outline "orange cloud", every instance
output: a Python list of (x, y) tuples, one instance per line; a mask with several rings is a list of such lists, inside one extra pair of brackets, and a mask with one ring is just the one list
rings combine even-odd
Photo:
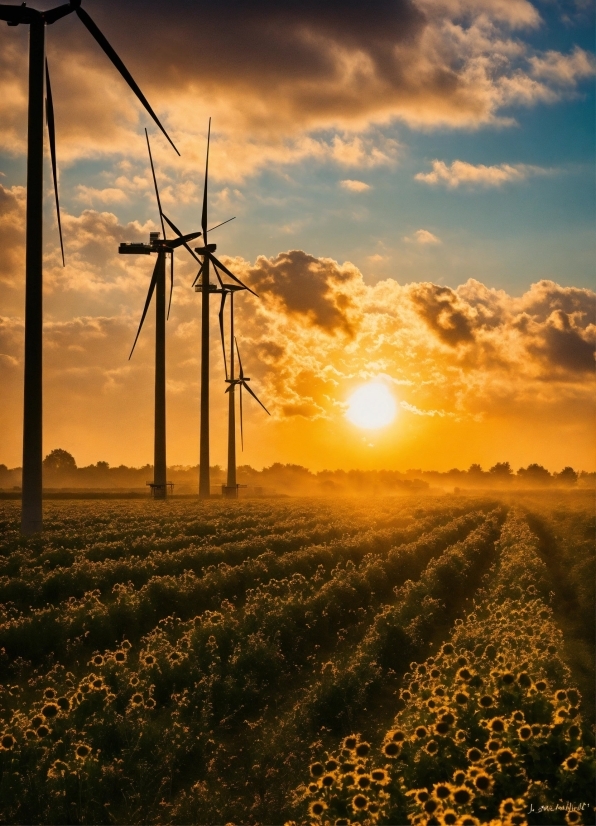
[(481, 165), (475, 165), (457, 160), (452, 162), (449, 167), (444, 161), (434, 160), (432, 164), (432, 171), (427, 173), (417, 173), (414, 179), (430, 185), (444, 184), (450, 188), (456, 188), (462, 185), (479, 185), (489, 187), (499, 187), (506, 183), (522, 181), (533, 175), (539, 175), (552, 174), (552, 170), (525, 164), (519, 164), (515, 165), (505, 164), (491, 166)]
[[(277, 4), (264, 0), (249, 4), (222, 1), (205, 16), (198, 6), (173, 0), (166, 11), (157, 2), (108, 0), (89, 9), (135, 76), (182, 151), (181, 167), (189, 172), (202, 165), (207, 114), (213, 115), (218, 150), (213, 159), (213, 178), (236, 182), (264, 167), (295, 163), (307, 157), (358, 169), (396, 162), (398, 146), (378, 133), (377, 127), (399, 120), (415, 127), (443, 126), (473, 128), (483, 124), (512, 123), (509, 107), (560, 99), (593, 73), (594, 59), (584, 51), (536, 53), (518, 34), (541, 24), (537, 9), (525, 0), (380, 0), (362, 5), (352, 0), (339, 6), (319, 3)], [(142, 156), (145, 150), (138, 133), (141, 110), (114, 69), (76, 19), (68, 18), (49, 28), (48, 51), (53, 80), (60, 162), (103, 155)], [(0, 29), (0, 147), (15, 154), (25, 151), (27, 42), (20, 28)], [(162, 169), (174, 160), (171, 150), (156, 142), (157, 165)]]

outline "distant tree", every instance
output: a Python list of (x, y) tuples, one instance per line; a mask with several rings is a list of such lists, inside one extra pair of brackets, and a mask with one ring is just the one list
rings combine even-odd
[(107, 471), (109, 468), (109, 463), (104, 461), (98, 461), (96, 465), (96, 468), (101, 471)]
[(44, 470), (56, 474), (67, 474), (75, 472), (77, 468), (76, 462), (73, 456), (65, 450), (61, 449), (54, 449), (47, 455), (43, 461), (43, 466)]
[(542, 466), (536, 463), (532, 463), (526, 468), (520, 468), (517, 473), (517, 476), (527, 483), (543, 485), (551, 481), (552, 477), (549, 471)]
[(467, 473), (471, 476), (481, 476), (484, 472), (480, 464), (474, 463), (468, 468)]
[(489, 473), (490, 473), (495, 477), (501, 479), (507, 479), (512, 477), (513, 471), (511, 467), (509, 462), (500, 462), (502, 463), (497, 463), (489, 469)]
[(566, 466), (559, 474), (555, 474), (556, 480), (560, 483), (567, 485), (575, 485), (578, 480), (578, 474), (571, 466)]

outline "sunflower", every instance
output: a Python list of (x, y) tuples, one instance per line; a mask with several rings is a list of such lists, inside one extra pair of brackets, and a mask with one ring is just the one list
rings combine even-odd
[(578, 768), (579, 762), (578, 758), (576, 754), (570, 754), (563, 763), (562, 766), (565, 770), (573, 772)]
[(320, 781), (322, 787), (326, 788), (330, 788), (334, 784), (336, 777), (332, 774), (324, 774)]
[(361, 794), (356, 794), (352, 799), (352, 805), (355, 811), (364, 811), (367, 807), (368, 801), (365, 795)]
[(331, 772), (337, 770), (338, 766), (339, 768), (339, 763), (334, 759), (330, 759), (326, 762), (325, 766), (326, 770)]
[(50, 732), (50, 730), (47, 726), (42, 724), (38, 727), (36, 732), (38, 737), (41, 738), (48, 736)]
[(464, 815), (459, 821), (458, 826), (480, 826), (480, 821), (475, 817), (471, 815)]
[(424, 726), (418, 726), (415, 730), (415, 737), (419, 739), (423, 739), (424, 738), (428, 735), (428, 731), (426, 727)]
[(371, 784), (371, 777), (367, 774), (361, 774), (358, 778), (357, 782), (357, 786), (363, 790), (368, 788)]
[(456, 812), (452, 809), (448, 809), (443, 812), (442, 819), (445, 826), (455, 826), (458, 821), (458, 816)]
[(53, 700), (56, 696), (56, 691), (52, 688), (46, 688), (44, 691), (44, 698), (48, 700)]
[(482, 756), (482, 752), (478, 748), (474, 747), (469, 749), (466, 756), (470, 762), (474, 763), (479, 761)]
[(12, 734), (7, 733), (2, 736), (0, 742), (3, 750), (10, 750), (16, 745), (16, 741)]
[(454, 698), (456, 703), (460, 705), (465, 705), (469, 700), (469, 696), (465, 691), (460, 691), (456, 693)]
[(149, 697), (145, 702), (144, 704), (146, 709), (151, 709), (155, 708), (156, 704), (155, 700), (153, 698)]
[(453, 778), (454, 783), (459, 786), (463, 784), (464, 783), (466, 779), (466, 775), (464, 771), (460, 770), (459, 770), (454, 773)]
[(77, 758), (82, 760), (87, 758), (90, 755), (91, 751), (90, 747), (86, 744), (82, 743), (76, 747), (75, 752)]
[(97, 666), (102, 666), (104, 663), (104, 658), (101, 654), (96, 654), (92, 659), (93, 664)]
[(499, 807), (499, 813), (502, 817), (514, 813), (516, 809), (515, 801), (511, 798), (507, 798), (502, 801)]
[(312, 776), (317, 778), (321, 777), (324, 773), (324, 768), (323, 764), (318, 761), (310, 765), (310, 772)]
[(142, 703), (143, 701), (143, 695), (137, 692), (132, 695), (131, 700), (132, 704), (134, 705), (138, 705)]
[(370, 749), (370, 744), (366, 742), (359, 742), (355, 749), (355, 752), (358, 757), (365, 757), (369, 753)]
[(389, 775), (385, 769), (376, 768), (371, 771), (371, 777), (374, 782), (380, 785), (386, 785), (390, 780)]
[(494, 698), (490, 695), (483, 695), (479, 700), (479, 704), (484, 708), (488, 708), (492, 706), (494, 703)]
[(322, 801), (315, 801), (310, 804), (309, 808), (309, 812), (312, 816), (316, 817), (320, 817), (324, 812), (328, 806)]
[(528, 740), (532, 735), (532, 729), (529, 725), (525, 725), (520, 727), (518, 731), (518, 735), (521, 740)]
[(384, 744), (382, 749), (383, 753), (386, 757), (392, 758), (396, 758), (401, 752), (401, 748), (396, 742), (391, 741)]
[(582, 816), (580, 812), (576, 810), (572, 810), (567, 812), (565, 820), (569, 826), (574, 826), (582, 823)]
[(466, 805), (471, 802), (473, 798), (473, 794), (470, 789), (464, 786), (459, 787), (454, 789), (452, 793), (452, 797), (455, 802), (459, 805)]
[(350, 736), (345, 737), (343, 741), (343, 748), (347, 749), (351, 751), (354, 750), (357, 744), (357, 737), (353, 735), (348, 735)]
[(454, 652), (454, 648), (452, 644), (450, 643), (444, 643), (441, 649), (441, 654), (448, 656), (452, 655)]
[(437, 753), (439, 749), (439, 745), (436, 740), (430, 740), (425, 747), (425, 751), (431, 756)]
[(55, 703), (47, 703), (42, 709), (42, 715), (47, 719), (55, 717), (59, 712), (59, 706)]
[(151, 665), (155, 664), (155, 658), (152, 654), (148, 654), (144, 656), (143, 661), (145, 665)]
[(494, 717), (489, 723), (489, 728), (492, 732), (497, 733), (503, 733), (506, 729), (506, 725), (504, 720), (499, 717)]
[(487, 793), (492, 790), (493, 780), (487, 773), (481, 772), (474, 779), (474, 785), (477, 790), (483, 793)]
[(446, 800), (451, 794), (451, 788), (450, 784), (446, 783), (440, 783), (434, 785), (433, 789), (433, 793), (434, 797), (441, 801)]
[(432, 815), (438, 809), (439, 805), (437, 801), (430, 797), (423, 805), (423, 809), (427, 814)]
[(514, 754), (511, 750), (507, 748), (503, 748), (498, 750), (496, 755), (498, 763), (501, 765), (507, 765), (513, 762), (515, 758)]

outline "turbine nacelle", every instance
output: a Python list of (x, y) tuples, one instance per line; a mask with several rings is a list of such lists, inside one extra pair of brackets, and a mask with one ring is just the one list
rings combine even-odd
[(210, 243), (205, 246), (195, 248), (195, 252), (196, 252), (200, 255), (204, 255), (209, 253), (213, 253), (217, 249), (217, 245), (213, 243)]

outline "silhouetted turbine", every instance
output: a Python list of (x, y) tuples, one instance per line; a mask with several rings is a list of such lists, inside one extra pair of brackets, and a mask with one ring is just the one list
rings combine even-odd
[[(209, 463), (210, 459), (209, 440), (209, 297), (212, 292), (221, 292), (224, 288), (220, 272), (224, 273), (240, 287), (256, 295), (253, 291), (242, 282), (224, 265), (215, 256), (216, 245), (207, 243), (208, 189), (208, 171), (211, 118), (209, 120), (202, 215), (202, 226), (204, 246), (194, 249), (203, 259), (193, 285), (196, 291), (202, 293), (201, 312), (201, 371), (200, 422), (199, 497), (210, 498), (210, 478)], [(220, 286), (210, 283), (210, 265), (212, 265)]]
[[(226, 380), (229, 386), (225, 392), (229, 394), (228, 411), (228, 452), (227, 479), (223, 494), (228, 498), (236, 498), (238, 494), (238, 487), (236, 473), (236, 428), (235, 405), (235, 388), (239, 385), (240, 417), (241, 445), (243, 450), (243, 417), (242, 388), (246, 389), (270, 416), (269, 412), (247, 384), (250, 379), (244, 375), (236, 338), (234, 334), (234, 293), (244, 288), (234, 284), (222, 285), (222, 295), (219, 314), (219, 322)], [(225, 342), (225, 331), (224, 316), (226, 297), (230, 294), (230, 371), (228, 372)], [(238, 377), (235, 376), (234, 346), (237, 352), (240, 373)]]
[(157, 253), (157, 260), (154, 268), (138, 330), (129, 357), (131, 359), (154, 293), (156, 297), (155, 369), (154, 465), (154, 479), (151, 486), (154, 498), (161, 499), (167, 497), (166, 430), (166, 338), (165, 333), (166, 311), (166, 253), (171, 255), (170, 278), (170, 296), (167, 314), (169, 318), (173, 290), (174, 250), (180, 246), (188, 246), (188, 242), (200, 236), (200, 231), (192, 233), (170, 240), (166, 237), (164, 218), (171, 223), (163, 214), (147, 130), (145, 130), (156, 199), (164, 238), (160, 240), (158, 232), (150, 233), (150, 243), (121, 244), (119, 248), (120, 254), (146, 254)]
[(43, 196), (43, 153), (44, 79), (47, 87), (46, 111), (62, 254), (63, 248), (57, 185), (54, 116), (48, 67), (45, 58), (45, 27), (74, 12), (118, 70), (126, 82), (177, 152), (176, 148), (138, 86), (119, 57), (88, 14), (81, 7), (81, 0), (70, 0), (70, 2), (46, 11), (40, 11), (21, 5), (0, 5), (0, 20), (6, 21), (9, 26), (30, 25), (27, 179), (26, 236), (25, 341), (23, 458), (21, 531), (27, 535), (42, 530), (42, 334), (43, 312), (42, 296)]

